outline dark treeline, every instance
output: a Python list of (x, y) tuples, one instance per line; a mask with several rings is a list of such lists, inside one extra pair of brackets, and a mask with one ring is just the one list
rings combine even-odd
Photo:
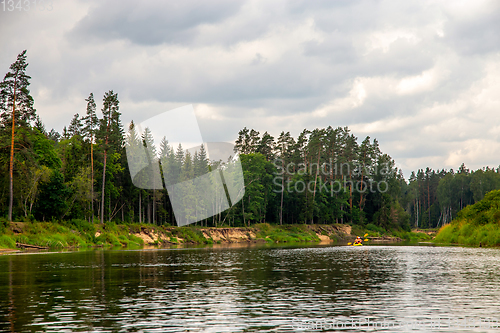
[[(409, 216), (399, 204), (399, 197), (405, 182), (401, 172), (396, 168), (390, 156), (381, 152), (377, 140), (372, 140), (367, 136), (360, 145), (348, 128), (335, 128), (329, 127), (325, 129), (303, 130), (295, 140), (289, 133), (282, 132), (276, 140), (266, 132), (261, 137), (256, 130), (242, 129), (236, 142), (236, 147), (243, 155), (242, 160), (247, 167), (244, 171), (247, 192), (244, 200), (246, 205), (250, 206), (254, 198), (258, 198), (253, 204), (258, 217), (253, 220), (283, 223), (355, 223), (362, 224), (371, 223), (386, 228), (402, 227), (409, 228)], [(257, 168), (260, 163), (263, 167)]]
[[(282, 224), (309, 223), (336, 223), (371, 224), (387, 229), (408, 229), (412, 227), (435, 227), (449, 222), (460, 209), (479, 200), (490, 190), (500, 188), (500, 170), (484, 169), (471, 172), (462, 165), (457, 172), (447, 171), (420, 170), (407, 181), (390, 156), (381, 152), (377, 141), (367, 137), (360, 143), (347, 127), (329, 128), (304, 130), (294, 139), (289, 132), (282, 132), (277, 138), (245, 128), (239, 132), (236, 148), (240, 155), (245, 181), (245, 196), (230, 209), (197, 223), (206, 226), (240, 226), (266, 222)], [(210, 161), (203, 150), (191, 154), (180, 145), (174, 149), (165, 138), (156, 146), (148, 128), (140, 135), (132, 125), (125, 129), (121, 121), (118, 94), (111, 90), (104, 94), (99, 112), (92, 92), (82, 103), (82, 110), (75, 114), (61, 134), (54, 130), (47, 131), (33, 106), (34, 102), (29, 90), (30, 78), (26, 73), (27, 63), (25, 50), (11, 66), (0, 85), (0, 169), (0, 214), (12, 220), (58, 221), (76, 219), (83, 219), (94, 223), (110, 221), (139, 222), (175, 225), (175, 219), (167, 191), (162, 189), (150, 190), (141, 189), (133, 185), (126, 156), (126, 148), (141, 142), (148, 147), (159, 147), (152, 151), (152, 157), (168, 167), (162, 171), (175, 172), (173, 178), (182, 181), (195, 178), (217, 167), (219, 162)], [(185, 211), (186, 216), (196, 213)]]
[(401, 201), (405, 208), (411, 215), (411, 224), (417, 227), (426, 228), (432, 228), (441, 226), (450, 222), (460, 210), (483, 199), (484, 195), (489, 192), (496, 189), (500, 189), (500, 168), (494, 169), (487, 167), (471, 172), (463, 163), (456, 172), (453, 170), (440, 170), (436, 171), (429, 168), (419, 170), (416, 174), (413, 171), (409, 180), (409, 185), (405, 187), (405, 191), (402, 194)]

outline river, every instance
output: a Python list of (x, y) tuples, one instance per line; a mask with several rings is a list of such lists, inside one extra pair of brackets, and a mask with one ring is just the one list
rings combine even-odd
[(495, 318), (500, 318), (500, 251), (496, 249), (422, 246), (250, 246), (233, 248), (198, 248), (135, 250), (99, 250), (59, 253), (16, 254), (0, 256), (0, 332), (172, 332), (335, 331), (358, 332), (385, 331), (404, 332), (408, 331), (431, 332), (439, 331), (500, 332)]

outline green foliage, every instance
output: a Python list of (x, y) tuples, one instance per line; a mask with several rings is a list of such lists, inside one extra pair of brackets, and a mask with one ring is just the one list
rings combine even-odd
[(187, 227), (183, 227), (175, 228), (172, 232), (172, 234), (175, 239), (179, 238), (183, 239), (183, 243), (209, 244), (213, 243), (210, 239), (206, 239), (203, 234), (199, 229), (194, 227), (186, 226)]
[(413, 242), (424, 241), (428, 241), (432, 239), (432, 237), (426, 233), (420, 232), (395, 231), (394, 233), (393, 231), (393, 235), (402, 239), (406, 241)]
[(129, 228), (129, 232), (132, 233), (139, 233), (141, 230), (141, 224), (135, 223), (130, 223), (128, 224), (127, 224)]
[(40, 195), (37, 204), (37, 208), (36, 215), (39, 220), (47, 221), (53, 219), (59, 219), (67, 207), (66, 199), (70, 193), (70, 191), (64, 183), (63, 175), (58, 171), (54, 171), (49, 182), (41, 184), (40, 189)]
[(491, 224), (491, 223), (483, 225), (475, 226), (466, 223), (462, 225), (458, 224), (449, 224), (441, 228), (435, 239), (436, 242), (441, 243), (452, 243), (473, 246), (479, 246), (480, 244), (483, 246), (500, 246), (500, 226), (497, 224)]
[[(372, 236), (378, 236), (386, 234), (386, 230), (381, 227), (375, 225), (371, 223), (370, 223), (365, 226), (365, 227), (369, 234)], [(376, 232), (376, 235), (375, 234)]]
[(456, 243), (466, 245), (477, 246), (481, 245), (486, 246), (500, 246), (500, 190), (495, 190), (486, 194), (482, 200), (465, 208), (459, 212), (456, 219), (450, 224), (446, 225), (440, 229), (435, 239), (436, 242), (445, 243)]
[(33, 223), (26, 223), (22, 234), (14, 235), (12, 237), (16, 242), (45, 247), (57, 248), (70, 247), (83, 247), (91, 245), (81, 234), (64, 226), (57, 223), (43, 222), (35, 222)]
[(257, 223), (259, 224), (255, 224), (254, 227), (255, 228), (261, 231), (267, 233), (274, 228), (268, 223)]
[(83, 233), (95, 234), (96, 230), (96, 226), (95, 225), (90, 223), (86, 220), (80, 219), (73, 219), (63, 224), (68, 227), (76, 230)]
[[(4, 234), (0, 234), (0, 248), (15, 248), (16, 242), (26, 244), (52, 248), (75, 247), (104, 246), (102, 245), (137, 247), (143, 245), (144, 241), (141, 238), (129, 233), (127, 226), (117, 225), (113, 223), (109, 223), (101, 227), (97, 225), (90, 224), (85, 220), (75, 219), (61, 223), (41, 222), (25, 223), (21, 234), (14, 235), (10, 232)], [(94, 237), (97, 230), (101, 233), (98, 237)]]
[(475, 225), (483, 225), (489, 223), (497, 223), (500, 221), (499, 217), (500, 205), (500, 190), (496, 190), (490, 192), (486, 194), (482, 200), (472, 205), (465, 208), (457, 214), (457, 220), (464, 220), (469, 222)]
[(10, 235), (0, 234), (0, 248), (6, 248), (15, 249), (16, 247), (16, 242), (12, 235)]
[(144, 245), (144, 243), (143, 239), (132, 234), (130, 234), (129, 233), (128, 238), (129, 241), (138, 245)]
[(0, 217), (0, 234), (3, 234), (7, 231), (9, 227), (9, 223), (8, 219), (4, 218), (5, 217)]
[(39, 165), (47, 167), (51, 169), (56, 169), (61, 168), (62, 162), (54, 148), (53, 142), (46, 137), (43, 133), (41, 133), (37, 130), (33, 130), (31, 137), (31, 141), (33, 142), (33, 149), (36, 154), (36, 158)]
[(260, 222), (264, 220), (270, 203), (274, 198), (275, 194), (272, 190), (272, 176), (275, 170), (275, 166), (266, 160), (265, 156), (259, 153), (248, 154), (240, 156), (245, 182), (245, 193), (243, 198), (235, 209), (235, 214), (240, 221), (247, 224)]
[(392, 199), (389, 195), (384, 193), (382, 196), (382, 204), (380, 209), (374, 214), (373, 219), (373, 224), (374, 224), (383, 230), (404, 230), (408, 232), (410, 231), (409, 219), (409, 215), (400, 205), (398, 201)]
[(12, 120), (11, 115), (12, 107), (15, 101), (17, 111), (15, 119), (18, 123), (21, 121), (25, 124), (36, 119), (36, 110), (33, 108), (34, 100), (30, 94), (29, 88), (31, 77), (26, 74), (26, 69), (28, 65), (27, 60), (26, 49), (17, 56), (16, 61), (10, 65), (10, 70), (4, 77), (3, 81), (0, 82), (0, 110), (3, 124), (7, 123)]
[(258, 230), (256, 234), (257, 238), (264, 239), (270, 242), (279, 243), (307, 242), (319, 242), (320, 240), (314, 231), (310, 230), (307, 225), (293, 225), (271, 226), (268, 224), (260, 224), (255, 228)]
[(357, 225), (352, 225), (351, 228), (351, 235), (357, 236), (361, 236), (365, 234), (366, 232), (365, 228), (361, 226)]
[(122, 244), (119, 239), (114, 233), (108, 232), (103, 232), (102, 234), (97, 237), (96, 238), (96, 243), (99, 244), (106, 244), (118, 247), (118, 246), (122, 246)]

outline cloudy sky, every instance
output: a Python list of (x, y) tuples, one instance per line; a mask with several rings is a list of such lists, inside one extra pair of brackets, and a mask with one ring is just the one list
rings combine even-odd
[(54, 0), (36, 8), (32, 0), (30, 9), (21, 11), (0, 5), (0, 75), (4, 75), (20, 51), (27, 49), (32, 92), (37, 110), (47, 127), (61, 131), (76, 112), (85, 114), (85, 98), (93, 91), (100, 110), (103, 93), (111, 89), (118, 93), (124, 124), (133, 119), (138, 122), (165, 111), (188, 104), (193, 104), (205, 141), (234, 141), (239, 130), (246, 126), (276, 136), (284, 129), (296, 136), (305, 128), (348, 126), (360, 140), (367, 136), (378, 139), (383, 152), (390, 154), (407, 177), (412, 170), (425, 167), (455, 169), (463, 162), (471, 169), (500, 165), (500, 2), (479, 0), (419, 1), (317, 0), (252, 0), (239, 2), (232, 0), (134, 1), (100, 1)]

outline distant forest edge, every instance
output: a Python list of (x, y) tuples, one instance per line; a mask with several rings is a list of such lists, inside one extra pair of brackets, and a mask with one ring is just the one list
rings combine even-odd
[[(500, 168), (494, 169), (486, 168), (470, 171), (462, 164), (457, 171), (424, 169), (412, 173), (408, 182), (390, 156), (381, 152), (377, 140), (367, 137), (360, 143), (347, 127), (329, 128), (304, 130), (295, 138), (283, 131), (276, 139), (267, 132), (262, 134), (252, 129), (244, 128), (239, 132), (236, 147), (239, 151), (245, 179), (245, 194), (242, 200), (226, 211), (197, 223), (204, 226), (245, 226), (266, 222), (280, 224), (314, 223), (318, 224), (347, 223), (386, 229), (435, 228), (449, 223), (461, 209), (482, 199), (487, 192), (500, 188)], [(133, 186), (124, 149), (135, 140), (142, 140), (152, 147), (153, 137), (147, 130), (139, 137), (133, 125), (124, 129), (120, 118), (118, 94), (111, 90), (104, 94), (100, 116), (96, 114), (97, 106), (92, 92), (82, 103), (82, 110), (75, 114), (61, 134), (54, 130), (47, 131), (36, 112), (29, 88), (31, 77), (26, 74), (27, 62), (26, 51), (22, 51), (0, 84), (0, 168), (2, 168), (0, 182), (0, 214), (5, 220), (28, 221), (54, 221), (82, 219), (95, 223), (110, 221), (150, 223), (160, 225), (176, 225), (167, 190), (144, 190)], [(179, 180), (189, 180), (218, 166), (202, 152), (191, 155), (180, 146), (174, 148), (169, 145), (167, 137), (159, 143), (155, 156), (159, 162), (179, 171)]]

